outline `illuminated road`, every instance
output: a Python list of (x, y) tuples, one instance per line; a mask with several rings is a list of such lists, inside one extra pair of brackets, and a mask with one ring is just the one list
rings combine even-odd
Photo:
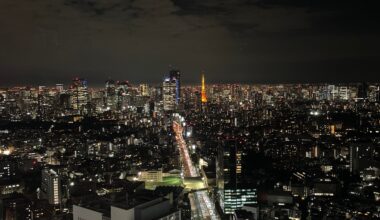
[[(215, 220), (219, 219), (218, 215), (216, 212), (215, 206), (208, 195), (207, 191), (199, 191), (189, 194), (190, 204), (191, 202), (192, 215), (192, 219), (206, 219)], [(180, 150), (180, 155), (182, 159), (183, 165), (184, 177), (198, 177), (200, 176), (198, 171), (193, 164), (190, 157), (186, 143), (183, 138), (183, 129), (181, 125), (177, 122), (173, 122), (173, 129), (175, 133), (178, 146)]]

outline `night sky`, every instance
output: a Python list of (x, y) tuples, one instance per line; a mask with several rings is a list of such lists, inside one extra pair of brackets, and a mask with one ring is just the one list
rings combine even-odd
[(13, 85), (47, 85), (57, 83), (69, 83), (71, 78), (78, 76), (87, 78), (90, 85), (100, 85), (109, 78), (117, 80), (128, 80), (133, 83), (159, 83), (171, 64), (181, 70), (184, 84), (200, 82), (200, 71), (205, 70), (207, 82), (217, 83), (238, 82), (245, 83), (380, 81), (380, 19), (379, 7), (369, 0), (260, 0), (7, 0), (0, 0), (0, 86)]

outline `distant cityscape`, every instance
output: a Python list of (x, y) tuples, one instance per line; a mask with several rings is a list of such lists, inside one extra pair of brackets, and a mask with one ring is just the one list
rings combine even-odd
[(199, 73), (199, 85), (191, 86), (181, 82), (181, 70), (173, 69), (164, 74), (162, 83), (156, 85), (138, 84), (123, 80), (106, 80), (103, 88), (92, 88), (87, 80), (79, 77), (73, 79), (69, 85), (0, 88), (0, 220), (128, 220), (235, 219), (239, 220), (280, 219), (380, 219), (380, 83), (340, 83), (251, 85), (243, 84), (207, 84), (207, 72)]

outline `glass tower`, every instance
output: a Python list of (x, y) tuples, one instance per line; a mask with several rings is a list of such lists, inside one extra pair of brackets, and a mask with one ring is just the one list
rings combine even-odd
[(218, 192), (217, 195), (220, 205), (222, 209), (225, 214), (233, 214), (236, 209), (240, 209), (243, 205), (250, 204), (257, 204), (257, 193), (255, 188), (253, 188), (251, 184), (247, 184), (242, 180), (244, 169), (243, 171), (244, 162), (242, 156), (242, 152), (235, 140), (224, 140), (220, 145), (218, 151), (218, 155), (216, 163), (216, 168), (217, 188)]

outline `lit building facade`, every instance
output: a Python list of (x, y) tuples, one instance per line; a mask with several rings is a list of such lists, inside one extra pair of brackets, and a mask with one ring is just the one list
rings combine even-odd
[(85, 79), (75, 78), (73, 81), (71, 88), (71, 102), (72, 108), (80, 113), (85, 113), (86, 111), (86, 106), (88, 102), (88, 87), (87, 82)]
[(128, 104), (127, 98), (129, 94), (128, 92), (130, 87), (130, 85), (128, 81), (119, 81), (118, 80), (116, 89), (117, 101), (117, 110), (124, 110), (127, 108)]
[(155, 170), (145, 170), (138, 173), (138, 179), (139, 181), (150, 182), (162, 182), (163, 180), (163, 174), (162, 169), (159, 169)]
[(236, 140), (227, 140), (222, 143), (219, 147), (216, 167), (217, 189), (218, 190), (217, 195), (220, 205), (222, 209), (225, 214), (233, 214), (235, 210), (239, 209), (248, 204), (257, 204), (257, 192), (255, 188), (251, 187), (247, 187), (242, 183), (243, 163), (242, 152), (237, 145)]
[(64, 91), (64, 87), (63, 84), (56, 84), (56, 89), (58, 93), (62, 93)]
[(17, 166), (17, 164), (15, 160), (7, 156), (0, 156), (0, 179), (10, 179), (16, 176)]
[(49, 204), (55, 205), (59, 205), (61, 202), (62, 197), (61, 188), (61, 181), (59, 176), (56, 172), (52, 170), (44, 169), (42, 172), (42, 176), (41, 189), (42, 197), (48, 200)]
[(163, 109), (166, 111), (172, 111), (176, 109), (176, 104), (177, 106), (176, 99), (176, 89), (177, 84), (176, 80), (171, 78), (172, 77), (165, 77), (164, 79), (162, 88), (163, 92), (162, 96), (163, 98)]
[(107, 80), (105, 86), (105, 102), (107, 110), (116, 110), (117, 104), (117, 100), (116, 89), (115, 82), (112, 80)]
[(140, 84), (139, 87), (139, 91), (141, 96), (149, 96), (150, 92), (150, 89), (148, 84)]
[(179, 104), (181, 97), (181, 82), (180, 71), (178, 70), (172, 69), (169, 74), (169, 78), (173, 81), (175, 81), (175, 101), (177, 105)]

